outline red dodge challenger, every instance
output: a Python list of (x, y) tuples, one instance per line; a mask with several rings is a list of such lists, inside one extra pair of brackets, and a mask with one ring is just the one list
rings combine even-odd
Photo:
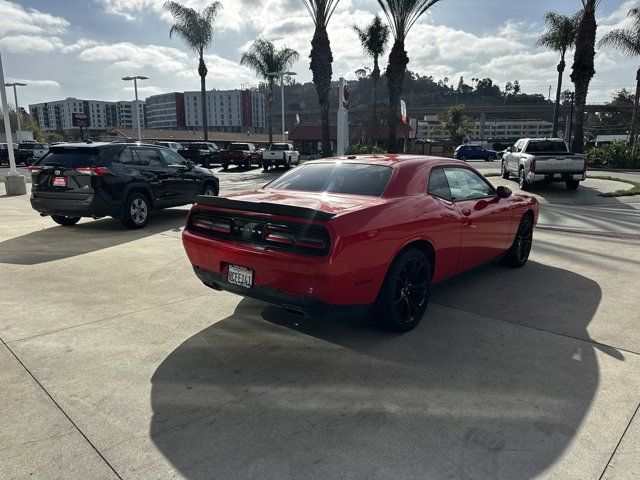
[(374, 313), (391, 328), (406, 331), (416, 326), (425, 313), (432, 284), (499, 257), (509, 266), (520, 267), (526, 263), (531, 249), (533, 229), (538, 217), (538, 203), (533, 197), (513, 194), (507, 187), (494, 188), (481, 174), (464, 162), (444, 158), (404, 155), (373, 155), (332, 158), (309, 162), (285, 174), (258, 190), (222, 197), (200, 196), (191, 211), (182, 237), (185, 249), (197, 275), (205, 285), (217, 290), (225, 290), (278, 305), (291, 312), (313, 316), (365, 313), (375, 305)]

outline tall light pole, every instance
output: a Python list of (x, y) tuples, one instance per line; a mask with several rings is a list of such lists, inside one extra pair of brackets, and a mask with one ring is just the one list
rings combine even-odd
[(281, 84), (281, 102), (282, 138), (283, 144), (286, 140), (285, 135), (285, 126), (284, 93), (284, 75), (292, 76), (296, 75), (296, 72), (284, 71), (279, 72), (270, 72), (267, 74), (271, 77), (279, 77)]
[[(0, 100), (4, 118), (4, 126), (6, 137), (7, 149), (10, 166), (10, 170), (5, 180), (6, 195), (19, 195), (26, 194), (26, 185), (24, 176), (18, 174), (16, 167), (13, 145), (13, 141), (11, 133), (10, 120), (7, 101), (6, 90), (3, 86), (0, 90)], [(1, 54), (0, 57), (0, 85), (4, 85), (4, 75)]]
[(141, 130), (140, 108), (139, 103), (137, 85), (137, 80), (145, 80), (149, 78), (147, 76), (127, 76), (122, 78), (122, 80), (127, 81), (133, 80), (134, 84), (135, 98), (135, 104), (137, 123), (138, 137), (138, 141), (142, 141)]
[(7, 87), (13, 87), (14, 95), (15, 107), (16, 111), (17, 123), (16, 139), (17, 143), (20, 143), (21, 139), (20, 111), (18, 103), (17, 92), (16, 86), (26, 86), (26, 83), (16, 82), (3, 84)]

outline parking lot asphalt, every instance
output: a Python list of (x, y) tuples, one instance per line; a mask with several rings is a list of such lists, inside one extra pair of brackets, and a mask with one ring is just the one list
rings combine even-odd
[[(435, 286), (425, 320), (415, 331), (396, 336), (374, 328), (364, 318), (345, 321), (304, 319), (255, 301), (207, 289), (196, 278), (182, 249), (180, 234), (187, 208), (173, 209), (156, 214), (145, 230), (127, 231), (115, 219), (83, 220), (75, 227), (65, 229), (31, 211), (27, 197), (5, 197), (0, 184), (0, 263), (1, 273), (0, 358), (0, 473), (1, 479), (165, 479), (285, 479), (314, 478), (387, 479), (538, 479), (637, 479), (640, 475), (640, 300), (636, 289), (640, 268), (640, 241), (540, 229), (536, 232), (530, 264), (516, 271), (492, 263)], [(221, 173), (223, 193), (260, 184), (270, 176), (254, 170), (239, 177)], [(582, 208), (585, 218), (596, 208), (549, 202), (556, 215)]]

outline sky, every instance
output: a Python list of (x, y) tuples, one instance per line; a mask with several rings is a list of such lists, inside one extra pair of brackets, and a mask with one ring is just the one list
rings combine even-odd
[[(0, 0), (0, 47), (7, 81), (21, 81), (29, 85), (18, 90), (20, 105), (70, 97), (101, 100), (130, 100), (134, 96), (132, 83), (120, 80), (124, 75), (144, 75), (150, 78), (138, 84), (141, 98), (161, 92), (199, 90), (196, 55), (187, 49), (179, 38), (169, 38), (171, 19), (162, 8), (164, 0)], [(462, 75), (468, 84), (473, 77), (489, 77), (502, 86), (508, 81), (519, 80), (524, 92), (549, 94), (549, 85), (555, 93), (557, 54), (536, 46), (536, 40), (544, 28), (544, 14), (551, 9), (564, 14), (573, 14), (581, 4), (580, 0), (440, 0), (411, 30), (406, 43), (410, 70), (439, 79), (446, 77), (456, 85)], [(214, 24), (214, 41), (206, 56), (209, 72), (207, 88), (230, 89), (258, 83), (251, 71), (238, 65), (240, 57), (256, 38), (262, 37), (300, 51), (300, 59), (293, 67), (299, 82), (311, 81), (308, 55), (314, 26), (300, 0), (221, 0), (223, 7)], [(372, 63), (362, 53), (353, 25), (365, 26), (379, 10), (377, 0), (341, 0), (328, 28), (334, 57), (333, 78), (355, 79), (355, 70)], [(596, 71), (588, 102), (608, 101), (613, 92), (623, 87), (634, 88), (639, 59), (626, 58), (609, 49), (597, 50)], [(603, 0), (598, 11), (598, 38), (614, 28), (626, 28), (632, 25), (626, 14), (631, 7), (640, 6), (640, 0)], [(185, 5), (202, 9), (210, 0), (182, 0)], [(571, 87), (569, 78), (571, 59), (564, 79), (566, 87)]]

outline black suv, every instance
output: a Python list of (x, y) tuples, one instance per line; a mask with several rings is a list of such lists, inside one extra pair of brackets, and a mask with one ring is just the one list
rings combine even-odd
[(146, 225), (151, 210), (177, 206), (193, 203), (198, 195), (219, 195), (219, 179), (208, 170), (196, 166), (168, 148), (138, 143), (77, 143), (52, 146), (48, 153), (31, 166), (32, 184), (31, 206), (43, 216), (50, 215), (55, 222), (62, 225), (74, 225), (83, 217), (98, 218), (108, 216), (121, 219), (127, 228), (140, 228)]

